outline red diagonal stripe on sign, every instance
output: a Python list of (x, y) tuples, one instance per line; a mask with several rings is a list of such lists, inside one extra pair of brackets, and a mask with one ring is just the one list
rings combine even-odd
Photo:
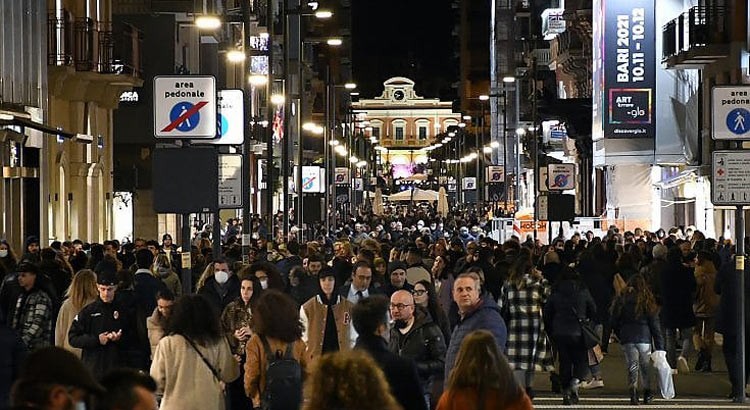
[(173, 130), (180, 124), (188, 118), (199, 111), (199, 110), (209, 102), (201, 101), (196, 104), (188, 110), (183, 114), (181, 115), (162, 130), (162, 132), (169, 132)]

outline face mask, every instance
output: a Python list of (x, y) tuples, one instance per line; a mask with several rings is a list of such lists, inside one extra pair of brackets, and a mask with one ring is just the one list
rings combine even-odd
[(170, 272), (170, 269), (163, 267), (161, 267), (156, 270), (161, 278), (165, 278), (169, 276)]
[(0, 258), (4, 258), (8, 256), (8, 250), (0, 250)]
[(261, 287), (261, 288), (265, 290), (266, 288), (267, 290), (268, 284), (268, 280), (262, 280), (260, 281)]
[(219, 284), (223, 284), (227, 282), (229, 277), (229, 276), (228, 272), (224, 271), (216, 271), (214, 275), (215, 279)]

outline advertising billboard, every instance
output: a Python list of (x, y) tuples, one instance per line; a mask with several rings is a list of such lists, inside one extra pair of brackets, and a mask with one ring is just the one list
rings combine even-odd
[[(632, 0), (628, 1), (608, 0), (599, 0), (598, 4), (601, 8), (595, 11), (601, 20), (596, 26), (598, 33), (601, 37), (601, 48), (594, 57), (594, 90), (600, 89), (604, 92), (594, 94), (595, 118), (595, 126), (601, 119), (603, 138), (655, 138), (656, 130), (655, 96), (656, 86), (656, 30), (654, 0)], [(603, 88), (596, 84), (597, 80), (603, 82)]]

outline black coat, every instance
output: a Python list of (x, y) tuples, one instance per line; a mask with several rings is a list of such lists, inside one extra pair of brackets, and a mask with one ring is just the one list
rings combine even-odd
[(666, 329), (678, 329), (692, 327), (696, 323), (693, 307), (694, 296), (696, 289), (696, 283), (693, 270), (683, 265), (678, 261), (669, 261), (661, 276), (660, 284), (662, 301), (661, 318), (662, 325)]
[(19, 375), (21, 369), (21, 365), (26, 356), (26, 348), (22, 340), (14, 330), (4, 325), (0, 324), (0, 408), (9, 404), (9, 396), (12, 384)]
[(110, 303), (104, 303), (100, 298), (96, 301), (84, 307), (73, 320), (68, 336), (70, 345), (74, 347), (82, 349), (82, 360), (92, 372), (95, 378), (99, 379), (110, 370), (121, 365), (120, 348), (120, 342), (109, 342), (104, 345), (100, 345), (99, 334), (107, 332), (116, 332), (123, 329), (123, 336), (126, 331), (125, 326), (127, 320), (121, 308), (116, 302)]
[(388, 350), (386, 342), (383, 338), (373, 335), (369, 336), (365, 335), (359, 335), (355, 348), (368, 352), (378, 365), (383, 371), (391, 388), (391, 392), (403, 409), (416, 410), (426, 410), (427, 408), (420, 382), (416, 366), (412, 360), (400, 357)]
[[(735, 262), (732, 260), (722, 265), (718, 272), (714, 287), (715, 292), (720, 295), (719, 307), (716, 316), (716, 331), (722, 333), (726, 339), (736, 337), (738, 328), (737, 305), (736, 301), (739, 287), (739, 277), (735, 273)], [(746, 264), (745, 273), (745, 295), (750, 294), (750, 264)], [(746, 300), (744, 304), (745, 310), (745, 328), (747, 333), (749, 329), (747, 325), (750, 320), (750, 301)]]
[(554, 338), (565, 338), (570, 340), (579, 339), (582, 335), (579, 319), (596, 319), (596, 305), (588, 289), (580, 282), (573, 280), (562, 280), (556, 284), (544, 308), (543, 313), (546, 325), (550, 335)]
[(240, 282), (237, 276), (233, 274), (229, 278), (227, 282), (222, 286), (218, 284), (213, 276), (207, 279), (204, 286), (196, 293), (206, 298), (213, 307), (218, 318), (229, 303), (240, 297)]
[(390, 351), (400, 356), (414, 360), (424, 392), (432, 392), (432, 384), (434, 377), (443, 373), (447, 346), (441, 330), (428, 314), (419, 310), (415, 310), (415, 321), (408, 333), (403, 334), (395, 327), (391, 329), (389, 345), (388, 347)]

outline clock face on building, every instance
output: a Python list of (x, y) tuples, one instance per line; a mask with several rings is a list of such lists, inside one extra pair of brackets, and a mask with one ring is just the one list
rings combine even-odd
[(395, 100), (400, 101), (404, 99), (405, 95), (404, 91), (402, 90), (395, 90), (393, 94)]

